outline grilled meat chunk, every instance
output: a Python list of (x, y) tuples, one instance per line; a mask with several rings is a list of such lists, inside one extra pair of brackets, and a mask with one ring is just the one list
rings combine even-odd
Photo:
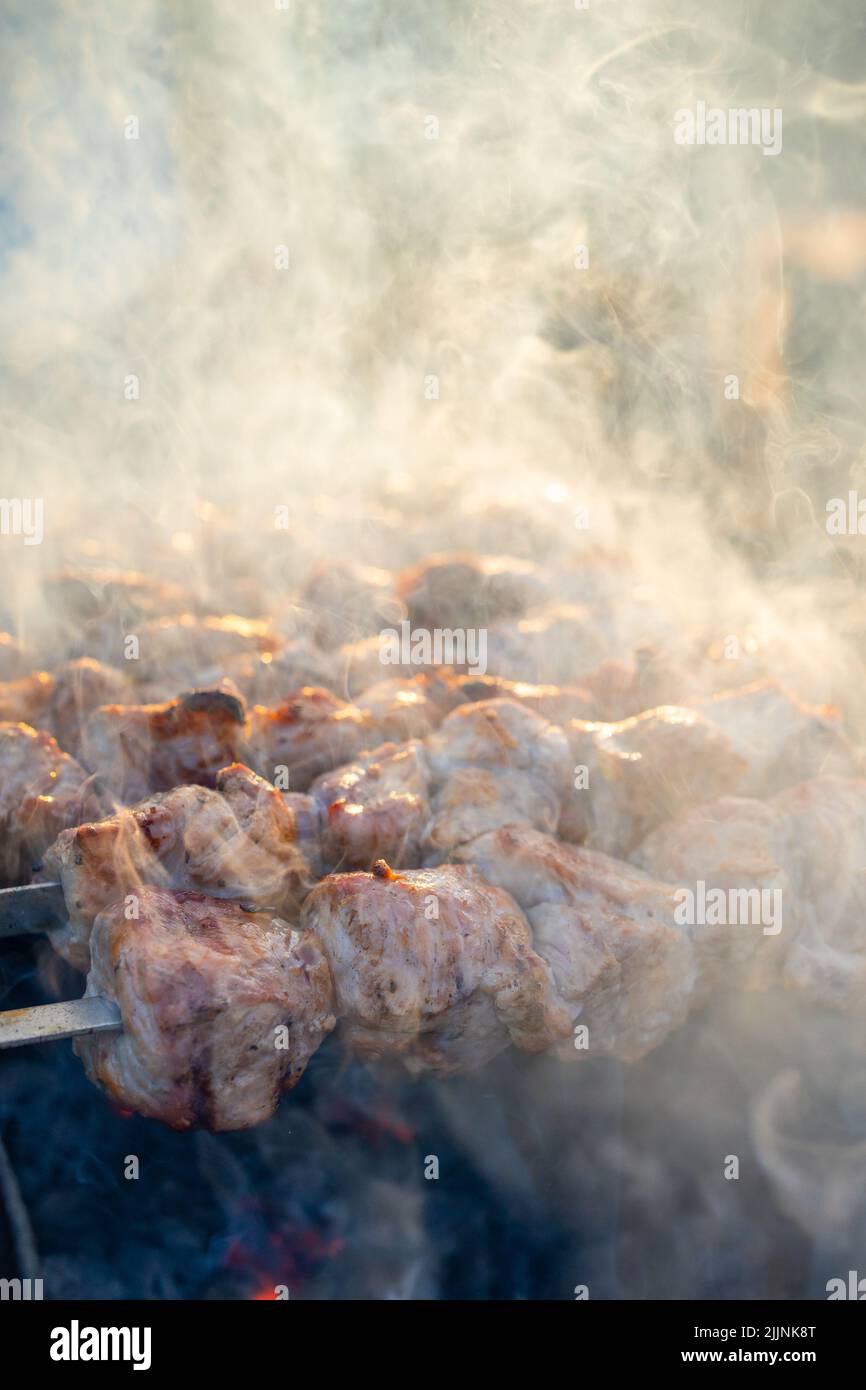
[(411, 623), (421, 628), (462, 629), (469, 627), (484, 627), (494, 620), (515, 617), (546, 597), (547, 587), (538, 570), (531, 562), (508, 556), (479, 556), (472, 554), (440, 554), (431, 556), (398, 576), (395, 586), (397, 597), (405, 603)]
[(242, 758), (246, 751), (245, 705), (238, 695), (223, 687), (190, 692), (164, 704), (102, 706), (90, 716), (83, 738), (83, 761), (115, 796), (127, 803), (141, 799), (150, 793), (189, 783), (213, 786), (219, 769)]
[(348, 1044), (364, 1057), (398, 1057), (410, 1071), (454, 1072), (477, 1067), (512, 1042), (527, 1051), (540, 1051), (569, 1029), (569, 1016), (555, 1001), (550, 971), (532, 949), (531, 934), (520, 910), (508, 895), (486, 884), (470, 868), (450, 866), (396, 874), (381, 860), (371, 873), (338, 874), (325, 879), (307, 896), (301, 922), (315, 931), (328, 957), (333, 972), (341, 1031)]
[(584, 679), (607, 655), (609, 640), (591, 610), (579, 604), (551, 603), (528, 612), (518, 619), (490, 627), (487, 639), (487, 672), (492, 675), (521, 682), (584, 686)]
[(0, 876), (5, 885), (27, 882), (48, 847), (65, 827), (99, 816), (102, 808), (86, 772), (76, 761), (61, 750), (54, 738), (23, 723), (0, 723), (0, 766), (3, 770), (0, 785)]
[(382, 681), (370, 687), (359, 695), (356, 702), (358, 709), (370, 716), (376, 726), (388, 730), (389, 741), (425, 738), (440, 721), (442, 714), (429, 690), (433, 683), (398, 679)]
[(299, 603), (310, 612), (314, 637), (326, 650), (374, 633), (401, 615), (400, 605), (394, 600), (392, 578), (389, 571), (365, 565), (330, 561), (316, 565), (299, 594)]
[(249, 1128), (271, 1117), (281, 1093), (297, 1083), (310, 1057), (334, 1025), (332, 980), (321, 946), (312, 934), (294, 930), (278, 917), (244, 912), (238, 905), (202, 895), (147, 887), (140, 891), (138, 918), (129, 920), (120, 901), (98, 916), (92, 938), (93, 963), (85, 992), (116, 1000), (122, 1014), (123, 1032), (78, 1038), (75, 1045), (90, 1080), (105, 1090), (113, 1102), (183, 1130), (199, 1125), (215, 1131)]
[(33, 671), (36, 662), (33, 654), (26, 649), (23, 644), (10, 633), (0, 629), (0, 681), (7, 682), (18, 680)]
[(526, 821), (543, 830), (554, 831), (560, 815), (560, 799), (569, 760), (567, 743), (563, 731), (526, 707), (506, 699), (496, 699), (461, 706), (445, 718), (438, 731), (427, 740), (426, 752), (435, 786), (427, 842), (432, 857), (446, 859), (455, 846), (498, 826)]
[[(688, 932), (676, 924), (676, 890), (604, 854), (568, 846), (527, 826), (510, 826), (478, 838), (457, 851), (457, 859), (473, 864), (484, 878), (511, 893), (528, 916), (538, 953), (549, 963), (561, 999), (572, 1020), (588, 1027), (588, 1054), (636, 1061), (681, 1024), (695, 1001), (711, 986), (710, 964), (719, 943), (707, 944), (703, 966)], [(585, 1055), (571, 1047), (562, 1049), (563, 1057)]]
[(264, 655), (272, 658), (283, 643), (265, 620), (245, 617), (234, 614), (201, 616), (186, 612), (153, 619), (142, 626), (139, 634), (140, 644), (139, 672), (142, 680), (154, 681), (162, 672), (169, 671), (176, 690), (179, 683), (216, 684), (237, 667), (243, 672), (245, 660), (251, 663)]
[(740, 795), (762, 797), (804, 779), (822, 773), (850, 776), (857, 772), (856, 758), (845, 737), (838, 713), (832, 708), (810, 706), (798, 700), (775, 680), (763, 680), (742, 688), (723, 692), (707, 699), (689, 701), (728, 738), (734, 750), (745, 759), (748, 771), (739, 788)]
[(314, 778), (351, 760), (364, 748), (379, 742), (372, 716), (341, 700), (329, 691), (314, 687), (304, 687), (275, 709), (255, 705), (250, 714), (250, 743), (256, 768), (266, 777), (275, 778), (278, 769), (287, 768), (291, 790), (304, 791)]
[(92, 712), (102, 705), (126, 705), (135, 702), (132, 684), (121, 671), (90, 658), (80, 658), (62, 664), (53, 671), (53, 685), (46, 720), (62, 748), (76, 756), (80, 756), (83, 730)]
[(139, 893), (142, 884), (204, 892), (219, 898), (239, 900), (255, 910), (269, 909), (281, 915), (294, 915), (312, 879), (310, 868), (299, 845), (295, 816), (278, 791), (239, 763), (219, 772), (216, 790), (198, 786), (180, 786), (93, 824), (85, 824), (63, 831), (45, 855), (45, 870), (60, 879), (67, 905), (68, 924), (52, 934), (52, 944), (73, 966), (86, 971), (89, 961), (89, 943), (95, 917), (113, 902)]
[(866, 959), (861, 926), (866, 900), (862, 868), (866, 854), (866, 780), (821, 776), (784, 790), (766, 802), (740, 797), (721, 798), (686, 812), (655, 829), (637, 849), (634, 860), (656, 876), (694, 888), (697, 883), (739, 894), (778, 891), (781, 910), (780, 932), (768, 935), (747, 980), (753, 989), (783, 984), (828, 1007), (850, 1007), (862, 1003), (866, 990)]
[(54, 678), (47, 672), (37, 671), (29, 675), (15, 680), (0, 682), (0, 721), (14, 723), (25, 722), (33, 726), (42, 726), (45, 722), (54, 689)]
[(747, 774), (746, 759), (734, 750), (728, 738), (697, 711), (678, 707), (663, 707), (617, 723), (602, 724), (573, 720), (566, 727), (575, 769), (575, 787), (564, 798), (559, 830), (561, 838), (586, 845), (623, 858), (652, 828), (682, 808), (734, 792)]
[(402, 744), (387, 743), (359, 757), (357, 761), (320, 777), (311, 786), (310, 793), (321, 808), (322, 843), (321, 870), (370, 868), (377, 859), (386, 858), (394, 866), (418, 864), (423, 833), (430, 814), (428, 794), (429, 776), (422, 746), (416, 739)]

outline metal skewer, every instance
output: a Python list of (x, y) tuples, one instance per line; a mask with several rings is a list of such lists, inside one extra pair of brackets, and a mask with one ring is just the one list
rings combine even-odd
[(79, 999), (54, 1004), (0, 1012), (0, 1049), (52, 1041), (101, 1032), (121, 1030), (122, 1024), (120, 1010), (114, 1002), (99, 996), (85, 996)]
[(63, 924), (67, 915), (62, 887), (56, 882), (30, 884), (26, 886), (0, 889), (0, 938), (48, 931)]

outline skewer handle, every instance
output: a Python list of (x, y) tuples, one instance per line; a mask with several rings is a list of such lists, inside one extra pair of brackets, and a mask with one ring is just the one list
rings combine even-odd
[(79, 999), (50, 1005), (0, 1012), (0, 1049), (56, 1040), (100, 1032), (121, 1030), (122, 1024), (120, 1012), (115, 1002), (98, 996), (85, 996)]

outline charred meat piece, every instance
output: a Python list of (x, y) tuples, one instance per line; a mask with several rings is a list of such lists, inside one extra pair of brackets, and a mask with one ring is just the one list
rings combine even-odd
[(684, 807), (734, 792), (746, 776), (747, 764), (724, 734), (694, 709), (663, 707), (617, 723), (600, 724), (574, 720), (566, 728), (575, 769), (575, 786), (564, 799), (559, 831), (562, 839), (590, 846), (623, 858), (651, 829)]
[(400, 744), (388, 743), (360, 756), (357, 761), (320, 777), (311, 785), (310, 794), (321, 807), (322, 870), (370, 868), (377, 859), (386, 858), (395, 866), (418, 864), (422, 838), (430, 812), (428, 795), (429, 777), (422, 745), (416, 740)]
[(540, 1051), (569, 1029), (569, 1017), (555, 1001), (550, 971), (533, 950), (528, 925), (513, 900), (464, 866), (395, 873), (381, 860), (372, 873), (336, 874), (317, 884), (305, 902), (301, 922), (315, 931), (332, 966), (342, 1037), (361, 1055), (374, 1058), (397, 1056), (410, 1071), (454, 1072), (477, 1067), (511, 1043), (528, 1051)]
[(54, 679), (48, 672), (38, 671), (28, 676), (14, 680), (0, 682), (0, 721), (17, 723), (24, 722), (34, 726), (42, 726), (46, 719), (54, 688)]
[(89, 961), (89, 941), (95, 917), (112, 903), (138, 893), (142, 884), (207, 893), (222, 899), (235, 899), (256, 910), (270, 909), (282, 915), (294, 915), (307, 889), (312, 875), (298, 843), (298, 833), (294, 815), (279, 792), (241, 764), (234, 764), (217, 774), (217, 791), (199, 786), (180, 786), (100, 821), (63, 831), (45, 855), (45, 870), (61, 879), (68, 912), (68, 926), (52, 933), (52, 944), (73, 966), (86, 971)]
[(137, 801), (151, 793), (190, 783), (213, 787), (218, 770), (230, 763), (241, 760), (246, 750), (245, 705), (239, 696), (227, 689), (214, 688), (190, 692), (164, 704), (102, 706), (91, 715), (84, 732), (82, 757), (88, 767), (99, 776), (101, 783), (123, 802)]
[(27, 882), (40, 862), (45, 851), (63, 829), (102, 814), (102, 807), (93, 789), (91, 780), (80, 764), (61, 750), (54, 738), (23, 723), (1, 723), (0, 729), (0, 875), (4, 884), (11, 885)]
[(312, 1054), (334, 1026), (332, 981), (328, 965), (316, 937), (294, 930), (276, 916), (244, 912), (238, 905), (197, 894), (148, 887), (140, 890), (138, 918), (129, 920), (120, 901), (99, 916), (92, 935), (93, 962), (85, 992), (116, 1000), (122, 1014), (123, 1032), (78, 1038), (75, 1045), (89, 1078), (116, 1103), (179, 1129), (201, 1126), (217, 1131), (248, 1128), (270, 1118), (282, 1092), (296, 1084)]
[(479, 556), (472, 554), (440, 554), (432, 556), (398, 576), (395, 587), (397, 596), (405, 604), (412, 625), (428, 629), (465, 629), (469, 627), (483, 627), (494, 621), (519, 615), (546, 598), (546, 585), (536, 567), (531, 562), (508, 556)]
[(681, 1024), (694, 1003), (710, 986), (714, 948), (708, 949), (704, 970), (687, 931), (676, 924), (676, 890), (606, 855), (568, 846), (527, 826), (511, 826), (480, 837), (458, 850), (457, 858), (472, 863), (484, 878), (512, 893), (529, 918), (537, 951), (548, 962), (570, 1018), (589, 1028), (586, 1054), (564, 1047), (562, 1056), (613, 1056), (625, 1061), (636, 1061)]
[(103, 705), (122, 705), (132, 703), (135, 699), (131, 683), (122, 672), (91, 658), (81, 658), (61, 664), (53, 673), (53, 686), (46, 719), (62, 748), (76, 756), (80, 756), (83, 729), (94, 710)]
[(427, 740), (426, 752), (435, 786), (427, 842), (432, 857), (446, 859), (455, 846), (499, 826), (525, 821), (540, 829), (554, 831), (560, 816), (561, 797), (569, 761), (568, 745), (562, 730), (523, 706), (509, 700), (497, 699), (461, 706), (446, 717), (438, 731)]
[(314, 778), (353, 759), (362, 749), (380, 742), (372, 716), (343, 701), (327, 690), (314, 687), (303, 687), (277, 708), (254, 706), (250, 715), (250, 743), (256, 768), (265, 776), (274, 779), (280, 769), (287, 769), (291, 790), (304, 791)]

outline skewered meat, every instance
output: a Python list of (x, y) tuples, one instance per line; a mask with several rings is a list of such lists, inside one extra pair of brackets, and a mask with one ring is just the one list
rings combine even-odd
[(52, 643), (53, 649), (70, 657), (90, 655), (114, 664), (122, 658), (126, 634), (137, 633), (149, 616), (160, 613), (181, 611), (189, 599), (182, 586), (133, 571), (88, 566), (69, 568), (48, 576), (44, 587), (50, 615), (56, 625)]
[(449, 629), (485, 626), (498, 619), (515, 617), (545, 599), (547, 587), (536, 566), (528, 561), (508, 556), (479, 556), (472, 554), (441, 554), (432, 556), (398, 576), (395, 586), (396, 596), (405, 603), (411, 622), (418, 627)]
[(866, 856), (866, 780), (818, 777), (781, 792), (767, 802), (732, 796), (700, 806), (656, 828), (639, 847), (634, 856), (637, 863), (669, 882), (694, 886), (698, 882), (726, 891), (779, 890), (784, 910), (783, 930), (757, 961), (761, 968), (749, 978), (754, 988), (782, 982), (829, 1007), (849, 1007), (866, 993), (866, 960), (860, 927), (864, 905), (863, 861)]
[[(570, 1018), (589, 1027), (589, 1054), (634, 1061), (656, 1046), (684, 1020), (697, 997), (709, 988), (714, 957), (727, 944), (721, 937), (703, 942), (700, 960), (688, 932), (675, 922), (676, 890), (604, 854), (568, 846), (527, 826), (511, 826), (480, 837), (459, 849), (456, 858), (472, 864), (484, 878), (511, 893), (528, 916), (537, 950), (548, 963)], [(572, 1049), (563, 1049), (563, 1056), (579, 1055)]]
[(275, 709), (255, 705), (250, 714), (250, 743), (257, 769), (266, 777), (275, 778), (277, 768), (287, 767), (292, 790), (305, 790), (316, 776), (350, 761), (364, 748), (379, 742), (372, 716), (343, 701), (327, 690), (314, 687), (304, 687)]
[(40, 726), (45, 719), (54, 688), (54, 678), (47, 672), (37, 671), (30, 675), (19, 679), (0, 683), (0, 720), (13, 723), (26, 722), (33, 726)]
[(665, 650), (648, 643), (641, 643), (634, 651), (632, 658), (626, 661), (615, 658), (607, 658), (581, 677), (581, 684), (594, 706), (593, 719), (611, 722), (621, 721), (650, 709), (683, 701), (693, 694), (693, 685), (675, 659)]
[(45, 869), (60, 880), (67, 905), (68, 924), (51, 935), (55, 948), (78, 969), (87, 970), (90, 938), (95, 917), (113, 902), (139, 892), (142, 884), (207, 893), (222, 899), (234, 898), (257, 910), (268, 908), (280, 914), (294, 914), (309, 885), (310, 869), (299, 847), (295, 818), (279, 792), (241, 764), (234, 764), (218, 773), (216, 790), (198, 786), (181, 786), (93, 824), (85, 824), (63, 831), (45, 855)]
[(370, 635), (402, 616), (401, 605), (394, 599), (392, 577), (389, 571), (370, 566), (331, 561), (316, 565), (299, 594), (299, 604), (309, 609), (315, 638), (326, 649)]
[(523, 706), (504, 698), (460, 706), (444, 719), (438, 731), (427, 740), (426, 753), (436, 787), (432, 800), (432, 816), (426, 838), (432, 855), (440, 860), (448, 857), (453, 847), (499, 826), (524, 821), (549, 831), (555, 830), (560, 814), (560, 800), (569, 761), (568, 746), (562, 730)]
[(589, 719), (594, 717), (594, 706), (589, 691), (580, 686), (534, 684), (495, 676), (477, 676), (463, 675), (455, 678), (456, 704), (503, 698), (515, 701), (556, 724), (562, 724), (571, 719)]
[(267, 655), (271, 656), (280, 649), (282, 642), (265, 620), (243, 617), (235, 614), (198, 616), (187, 612), (153, 619), (142, 625), (139, 635), (139, 675), (142, 680), (152, 681), (165, 671), (170, 671), (175, 690), (183, 682), (202, 684), (216, 683), (236, 665)]
[(487, 635), (487, 672), (492, 675), (525, 682), (582, 685), (586, 675), (594, 670), (607, 654), (608, 642), (590, 609), (577, 604), (551, 603), (541, 608), (533, 609), (517, 620), (492, 626)]
[(281, 1092), (296, 1084), (313, 1052), (334, 1026), (332, 982), (328, 964), (314, 935), (294, 930), (276, 916), (246, 913), (237, 905), (198, 894), (147, 887), (139, 893), (137, 919), (128, 919), (121, 901), (97, 917), (92, 939), (93, 963), (86, 992), (116, 1000), (122, 1014), (123, 1032), (77, 1039), (75, 1046), (90, 1080), (104, 1089), (116, 1102), (182, 1130), (200, 1124), (217, 1131), (244, 1128), (263, 1122), (274, 1112)]
[(681, 809), (735, 791), (746, 775), (746, 759), (735, 751), (728, 738), (695, 710), (664, 706), (618, 723), (599, 724), (573, 720), (566, 727), (575, 767), (585, 769), (586, 785), (579, 785), (564, 799), (559, 831), (561, 838), (623, 857), (656, 825)]
[(375, 725), (389, 730), (390, 739), (397, 741), (426, 737), (440, 721), (441, 713), (430, 690), (432, 682), (397, 680), (383, 680), (361, 693), (356, 700), (357, 708), (371, 716)]
[(83, 739), (83, 760), (88, 767), (99, 775), (101, 782), (123, 802), (137, 801), (154, 791), (168, 790), (180, 784), (194, 783), (212, 787), (219, 769), (242, 758), (246, 750), (245, 706), (238, 695), (225, 688), (192, 691), (162, 705), (111, 705), (98, 708), (89, 719)]
[(311, 785), (310, 794), (321, 807), (322, 854), (320, 864), (321, 870), (370, 868), (377, 859), (387, 857), (395, 866), (410, 865), (419, 861), (423, 833), (430, 814), (428, 795), (429, 776), (421, 743), (414, 740), (401, 744), (388, 743), (360, 756), (357, 761), (320, 777)]
[(3, 770), (0, 785), (0, 874), (5, 885), (27, 882), (48, 847), (64, 828), (101, 814), (101, 807), (86, 772), (76, 761), (61, 750), (54, 738), (23, 723), (1, 723), (0, 728), (0, 766)]
[(235, 656), (225, 663), (225, 671), (252, 704), (277, 705), (303, 686), (317, 686), (337, 689), (341, 684), (341, 669), (337, 658), (332, 652), (324, 652), (306, 635), (288, 641), (276, 651)]
[(332, 966), (342, 1037), (362, 1056), (399, 1058), (409, 1070), (451, 1072), (477, 1067), (512, 1042), (526, 1051), (540, 1051), (569, 1030), (569, 1016), (555, 1001), (550, 970), (533, 950), (530, 932), (520, 910), (507, 894), (489, 886), (465, 865), (395, 874), (380, 860), (372, 873), (338, 874), (325, 879), (309, 894), (302, 911), (302, 924), (314, 930)]
[(728, 737), (735, 751), (746, 760), (748, 771), (739, 789), (742, 795), (760, 797), (822, 772), (849, 775), (856, 771), (856, 759), (845, 738), (838, 713), (831, 708), (810, 706), (799, 701), (774, 680), (764, 680), (740, 689), (727, 691), (704, 700), (694, 700), (689, 702)]
[(94, 710), (103, 705), (121, 705), (133, 703), (134, 695), (131, 683), (122, 672), (90, 658), (81, 658), (61, 664), (53, 673), (53, 683), (47, 715), (47, 721), (61, 747), (75, 756), (80, 756), (82, 732), (87, 721)]
[(866, 912), (866, 780), (822, 775), (782, 792), (772, 800), (787, 823), (781, 859), (796, 892), (795, 933), (789, 943), (784, 966), (784, 983), (818, 1003), (830, 1007), (862, 1007), (866, 994), (866, 945), (862, 926)]
[(9, 632), (0, 630), (0, 681), (6, 682), (18, 680), (32, 671), (36, 663), (32, 654), (26, 650), (22, 643)]

